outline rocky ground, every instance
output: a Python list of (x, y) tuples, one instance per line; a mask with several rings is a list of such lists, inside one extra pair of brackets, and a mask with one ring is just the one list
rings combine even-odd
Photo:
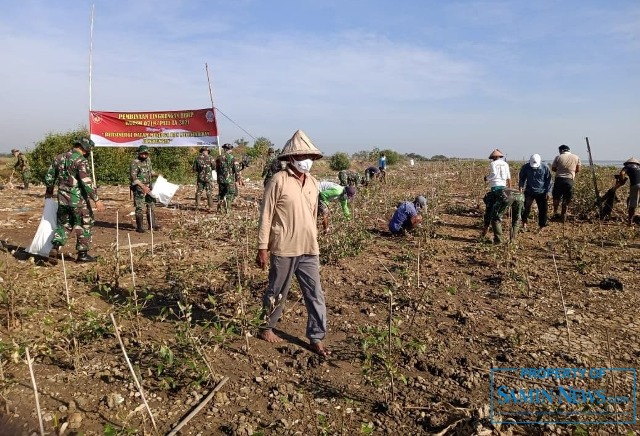
[[(187, 435), (404, 434), (506, 435), (511, 434), (630, 434), (638, 424), (514, 424), (492, 394), (492, 385), (521, 386), (517, 371), (492, 373), (492, 368), (636, 368), (640, 353), (638, 280), (639, 228), (625, 226), (621, 204), (609, 222), (572, 218), (565, 224), (554, 222), (540, 234), (534, 219), (514, 244), (495, 245), (479, 240), (485, 163), (427, 163), (390, 169), (387, 184), (360, 190), (354, 204), (354, 220), (346, 223), (333, 208), (331, 233), (321, 236), (322, 281), (327, 297), (331, 358), (321, 358), (308, 350), (304, 336), (306, 311), (295, 284), (279, 332), (286, 341), (273, 345), (254, 338), (267, 274), (254, 266), (258, 202), (263, 191), (255, 169), (247, 171), (247, 180), (230, 216), (193, 210), (193, 186), (181, 186), (170, 206), (157, 209), (162, 231), (136, 234), (127, 187), (100, 187), (108, 210), (97, 213), (93, 251), (102, 257), (96, 265), (75, 265), (72, 241), (65, 249), (65, 265), (48, 266), (24, 252), (38, 227), (43, 201), (43, 187), (0, 190), (0, 367), (0, 435), (38, 434), (39, 427), (26, 350), (30, 353), (45, 430), (48, 434), (167, 434), (197, 406), (212, 397), (178, 433)], [(430, 201), (421, 229), (411, 237), (391, 238), (384, 230), (397, 202), (423, 193)], [(628, 373), (609, 373), (606, 377), (573, 379), (571, 386), (606, 390), (608, 394), (636, 399)], [(115, 332), (111, 314), (143, 391), (138, 389)], [(625, 286), (621, 291), (597, 287), (605, 277), (615, 277)], [(549, 378), (525, 386), (552, 389), (563, 382)], [(313, 168), (323, 178), (336, 176), (322, 163)], [(630, 417), (631, 403), (619, 407), (619, 422)]]

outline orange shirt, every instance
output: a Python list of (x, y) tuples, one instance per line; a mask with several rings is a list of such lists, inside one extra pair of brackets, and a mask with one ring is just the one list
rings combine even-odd
[(266, 186), (260, 212), (258, 231), (258, 249), (267, 249), (274, 255), (286, 257), (294, 257), (302, 255), (319, 255), (319, 248), (317, 237), (317, 213), (319, 189), (317, 180), (308, 173), (302, 181), (299, 181), (291, 169), (287, 167), (286, 171), (280, 171), (273, 176)]

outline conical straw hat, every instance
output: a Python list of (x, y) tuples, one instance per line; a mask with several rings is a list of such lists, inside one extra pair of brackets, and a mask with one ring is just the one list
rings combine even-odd
[(625, 165), (629, 163), (640, 164), (640, 161), (634, 157), (632, 157), (628, 159), (627, 160), (624, 164)]
[(288, 140), (278, 158), (280, 160), (286, 160), (290, 157), (304, 155), (312, 155), (311, 159), (316, 160), (322, 158), (323, 154), (315, 146), (302, 130), (297, 130), (292, 137)]
[(489, 159), (496, 158), (504, 157), (503, 153), (498, 149), (494, 149), (489, 156)]

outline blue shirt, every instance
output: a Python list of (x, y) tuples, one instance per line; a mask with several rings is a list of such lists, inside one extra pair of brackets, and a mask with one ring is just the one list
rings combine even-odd
[(408, 222), (412, 217), (417, 215), (417, 210), (413, 202), (405, 201), (400, 204), (394, 213), (389, 223), (388, 227), (391, 233), (397, 234), (401, 232), (403, 228), (408, 227)]
[(530, 194), (532, 195), (537, 194), (550, 193), (552, 188), (551, 184), (552, 180), (551, 172), (546, 164), (542, 164), (537, 168), (532, 168), (530, 164), (526, 163), (521, 167), (519, 174), (519, 180), (518, 184), (519, 188), (524, 188), (526, 183), (526, 187), (524, 190), (525, 194)]
[(381, 169), (386, 169), (386, 157), (380, 157), (378, 163), (378, 167)]

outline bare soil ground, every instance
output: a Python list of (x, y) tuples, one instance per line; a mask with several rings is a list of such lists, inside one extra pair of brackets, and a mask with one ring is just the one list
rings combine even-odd
[[(286, 340), (274, 345), (255, 338), (267, 273), (254, 267), (258, 205), (263, 185), (251, 171), (230, 216), (194, 211), (194, 186), (182, 186), (170, 206), (157, 209), (158, 221), (165, 228), (152, 234), (136, 234), (127, 186), (99, 188), (108, 210), (97, 214), (93, 253), (102, 256), (96, 265), (76, 265), (73, 239), (65, 246), (66, 286), (63, 265), (47, 266), (25, 252), (40, 221), (44, 188), (0, 190), (0, 362), (0, 435), (29, 435), (40, 431), (25, 348), (30, 352), (47, 434), (166, 434), (208, 396), (220, 381), (229, 379), (181, 430), (182, 435), (413, 434), (505, 435), (510, 434), (627, 434), (639, 425), (492, 424), (510, 419), (491, 409), (491, 368), (635, 368), (640, 357), (640, 335), (638, 285), (640, 233), (622, 222), (623, 210), (619, 204), (611, 222), (571, 219), (565, 224), (554, 222), (540, 234), (534, 217), (514, 244), (493, 245), (479, 240), (484, 187), (481, 181), (487, 163), (429, 163), (391, 168), (386, 184), (358, 190), (352, 222), (343, 221), (338, 208), (333, 209), (331, 233), (321, 236), (322, 279), (328, 307), (330, 359), (310, 353), (304, 335), (306, 312), (295, 283), (278, 333)], [(422, 227), (411, 237), (389, 237), (385, 230), (396, 203), (423, 193), (430, 201)], [(155, 431), (115, 335), (111, 313), (119, 326), (119, 331), (154, 418)], [(630, 393), (631, 382), (622, 375), (604, 380), (608, 394)], [(607, 290), (594, 286), (607, 276), (622, 281), (624, 290)], [(322, 178), (335, 177), (323, 163), (313, 168)], [(514, 379), (494, 374), (500, 384), (522, 382)], [(594, 380), (573, 380), (580, 387)]]

